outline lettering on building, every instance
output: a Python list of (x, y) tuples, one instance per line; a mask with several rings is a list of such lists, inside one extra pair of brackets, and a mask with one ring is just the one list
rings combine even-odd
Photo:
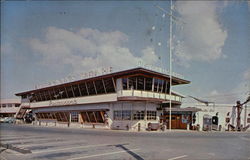
[(64, 101), (54, 102), (50, 101), (49, 106), (58, 106), (69, 105), (73, 105), (77, 104), (77, 101), (75, 100), (68, 100)]

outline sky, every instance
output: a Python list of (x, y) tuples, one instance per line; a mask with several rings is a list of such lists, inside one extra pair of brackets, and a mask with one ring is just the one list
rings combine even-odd
[[(160, 10), (157, 6), (169, 12), (170, 6), (170, 1), (50, 1), (1, 1), (1, 98), (16, 98), (15, 93), (34, 89), (35, 85), (63, 78), (73, 74), (89, 71), (97, 68), (111, 66), (116, 71), (137, 67), (139, 61), (151, 65), (169, 69), (169, 25), (170, 19), (167, 13)], [(185, 79), (192, 81), (187, 85), (183, 85), (172, 87), (175, 91), (187, 96), (188, 95), (218, 103), (234, 103), (238, 100), (244, 101), (250, 92), (250, 2), (244, 1), (173, 1), (173, 15), (178, 18), (173, 22), (172, 59), (172, 71), (183, 75)], [(190, 98), (185, 98), (186, 103), (190, 102)]]

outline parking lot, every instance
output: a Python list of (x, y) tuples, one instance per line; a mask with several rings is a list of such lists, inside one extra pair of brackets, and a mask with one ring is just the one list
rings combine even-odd
[(250, 136), (249, 132), (241, 133), (209, 132), (172, 131), (172, 132), (137, 132), (117, 131), (101, 130), (91, 129), (89, 130), (83, 129), (42, 127), (29, 125), (1, 124), (1, 145), (11, 149), (8, 149), (1, 147), (1, 159), (5, 160), (18, 159), (22, 160), (31, 159), (63, 159), (67, 160), (96, 159), (106, 159), (110, 160), (119, 159), (135, 159), (139, 160), (148, 159), (168, 159), (170, 160), (179, 159), (250, 159), (249, 146), (250, 140)]

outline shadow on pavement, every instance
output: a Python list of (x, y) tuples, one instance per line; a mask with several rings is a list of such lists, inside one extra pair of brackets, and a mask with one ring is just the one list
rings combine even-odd
[(145, 160), (137, 154), (133, 152), (127, 148), (122, 144), (117, 144), (119, 145), (115, 145), (115, 146), (124, 150), (132, 156), (137, 160)]

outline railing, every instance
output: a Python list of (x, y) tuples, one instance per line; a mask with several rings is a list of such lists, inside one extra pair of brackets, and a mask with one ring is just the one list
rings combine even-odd
[(30, 105), (29, 103), (22, 103), (20, 106), (18, 111), (17, 112), (16, 111), (15, 118), (20, 119), (22, 119), (26, 113), (27, 109), (31, 106)]
[(118, 92), (118, 97), (127, 97), (131, 96), (147, 98), (154, 98), (166, 100), (170, 100), (171, 97), (171, 100), (181, 102), (182, 100), (183, 99), (179, 96), (173, 95), (170, 96), (169, 94), (153, 92), (148, 91), (134, 90), (122, 90)]

